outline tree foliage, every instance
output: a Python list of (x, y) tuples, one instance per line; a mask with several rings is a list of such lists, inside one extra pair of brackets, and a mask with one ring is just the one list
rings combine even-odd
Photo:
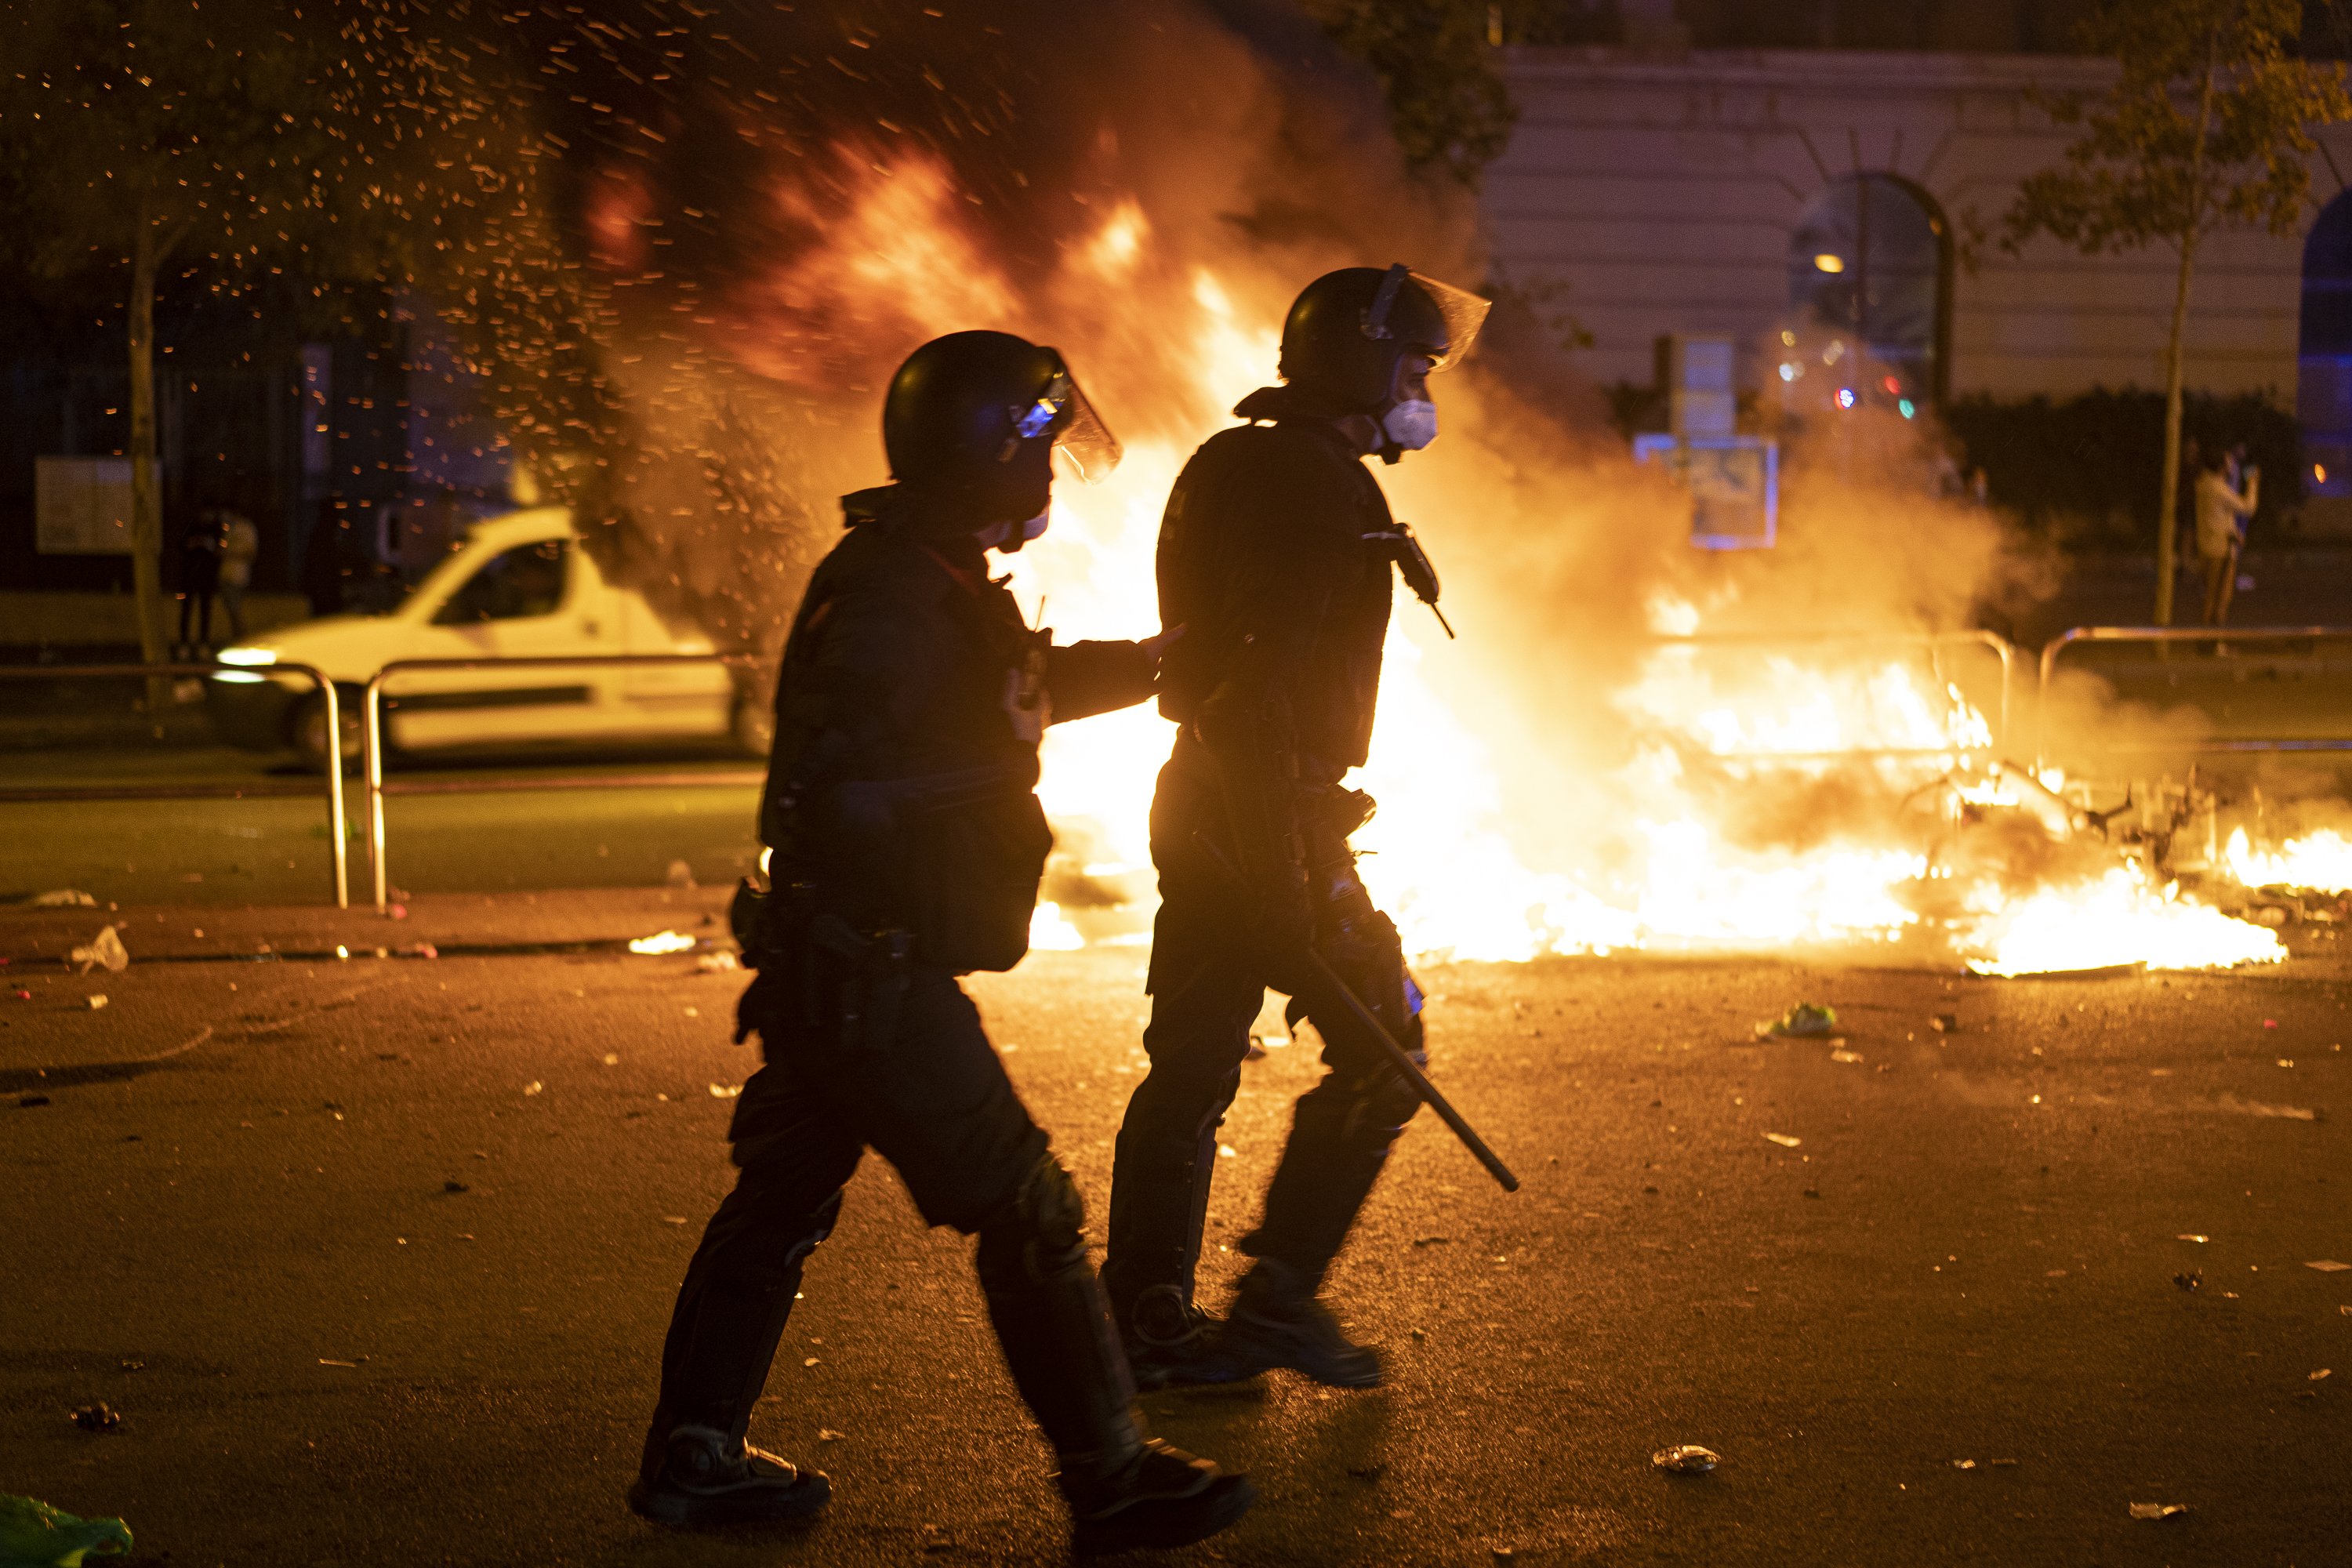
[(1366, 64), (1380, 82), (1390, 109), (1392, 130), (1411, 166), (1439, 171), (1475, 188), (1485, 166), (1504, 150), (1516, 120), (1516, 109), (1495, 65), (1488, 40), (1489, 7), (1483, 0), (1307, 0), (1309, 12), (1340, 47)]
[(202, 5), (194, 0), (120, 0), (111, 4), (13, 0), (0, 7), (0, 184), (12, 206), (7, 245), (19, 263), (47, 277), (130, 264), (143, 247), (155, 261), (232, 292), (292, 274), (315, 299), (341, 280), (408, 271), (409, 209), (431, 162), (425, 147), (437, 128), (430, 115), (386, 112), (398, 100), (415, 101), (425, 82), (387, 10), (371, 7)]
[[(2048, 94), (2042, 100), (2055, 123), (2083, 128), (2060, 166), (2037, 172), (2023, 182), (2004, 222), (2004, 244), (2011, 250), (2042, 232), (2087, 252), (2116, 252), (2159, 242), (2175, 245), (2219, 222), (2255, 225), (2284, 236), (2297, 227), (2309, 191), (2308, 160), (2317, 148), (2310, 128), (2352, 117), (2341, 65), (2314, 66), (2288, 53), (2303, 24), (2301, 0), (2110, 0), (2084, 25), (2084, 46), (2116, 59), (2118, 75), (2105, 92)], [(2200, 104), (2210, 77), (2210, 105)]]
[(2103, 0), (2082, 27), (2083, 44), (2114, 59), (2116, 75), (2104, 93), (2046, 94), (2042, 100), (2055, 123), (2081, 128), (2061, 164), (2025, 178), (2004, 219), (2003, 246), (2013, 252), (2043, 233), (2088, 253), (2116, 252), (2162, 243), (2177, 256), (2175, 292), (2165, 355), (2166, 421), (2157, 524), (2155, 620), (2168, 625), (2172, 616), (2183, 395), (2183, 343), (2199, 247), (2210, 228), (2251, 224), (2284, 236), (2299, 226), (2308, 195), (2308, 160), (2316, 148), (2311, 127), (2352, 118), (2342, 65), (2308, 65), (2289, 53), (2304, 25), (2302, 0)]

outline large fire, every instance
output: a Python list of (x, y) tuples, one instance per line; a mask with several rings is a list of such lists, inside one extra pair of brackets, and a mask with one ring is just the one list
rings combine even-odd
[[(2116, 847), (2071, 843), (2076, 826), (2048, 785), (1999, 764), (1992, 725), (1959, 687), (1906, 652), (1864, 644), (1761, 653), (1727, 667), (1688, 640), (1709, 618), (1697, 605), (1664, 595), (1649, 607), (1654, 640), (1609, 700), (1634, 743), (1591, 770), (1576, 831), (1537, 846), (1505, 807), (1505, 788), (1548, 716), (1529, 710), (1475, 721), (1438, 694), (1444, 662), (1477, 657), (1405, 598), (1391, 631), (1374, 753), (1358, 780), (1381, 805), (1358, 839), (1367, 879), (1417, 954), (1493, 961), (1637, 950), (1867, 948), (2001, 975), (2130, 966), (2191, 968), (2281, 962), (2286, 951), (2274, 932), (2200, 903)], [(1011, 562), (1015, 592), (1062, 638), (1143, 636), (1157, 626), (1152, 557), (1161, 507), (1188, 453), (1276, 363), (1278, 318), (1209, 266), (1179, 276), (1155, 261), (1145, 214), (1123, 201), (1062, 248), (1061, 274), (1044, 293), (1071, 302), (1055, 333), (1129, 445), (1124, 464), (1101, 486), (1058, 485), (1053, 531)], [(1144, 708), (1051, 731), (1041, 791), (1068, 857), (1035, 920), (1037, 946), (1140, 942), (1153, 895), (1146, 823), (1155, 774), (1170, 752), (1171, 727)], [(978, 304), (1017, 295), (956, 224), (953, 187), (934, 169), (867, 164), (878, 177), (825, 244), (775, 279), (764, 302), (782, 336), (809, 325), (817, 278), (854, 279), (856, 325), (1031, 327), (1013, 316), (965, 320)], [(1831, 830), (1762, 843), (1727, 818), (1727, 798), (1790, 779), (1835, 782), (1843, 798), (1865, 802)], [(1157, 363), (1187, 372), (1155, 408), (1122, 407), (1115, 357), (1149, 330)], [(2033, 855), (1983, 853), (1969, 830), (1994, 817), (2033, 842)], [(1444, 564), (1448, 519), (1423, 509), (1412, 519)], [(2274, 879), (2234, 840), (2230, 857), (2242, 880)]]

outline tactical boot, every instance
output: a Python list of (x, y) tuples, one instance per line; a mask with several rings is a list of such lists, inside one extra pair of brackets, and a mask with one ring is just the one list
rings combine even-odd
[(1341, 1388), (1370, 1388), (1382, 1383), (1381, 1361), (1375, 1348), (1349, 1342), (1328, 1307), (1315, 1294), (1313, 1279), (1273, 1258), (1261, 1258), (1244, 1278), (1218, 1342), (1225, 1379), (1239, 1380), (1273, 1368), (1291, 1368), (1321, 1384)]
[(1137, 1389), (1149, 1392), (1167, 1386), (1230, 1381), (1218, 1343), (1219, 1321), (1184, 1300), (1180, 1289), (1170, 1284), (1150, 1287), (1119, 1319), (1120, 1340)]
[(669, 1433), (662, 1469), (652, 1481), (641, 1476), (628, 1489), (627, 1500), (634, 1512), (660, 1523), (690, 1529), (800, 1519), (824, 1507), (829, 1499), (829, 1479), (821, 1472), (802, 1470), (778, 1456), (751, 1447), (713, 1426), (682, 1426)]
[(1066, 1456), (1058, 1481), (1074, 1518), (1073, 1554), (1086, 1556), (1144, 1549), (1173, 1548), (1203, 1540), (1234, 1523), (1255, 1500), (1256, 1491), (1244, 1475), (1225, 1473), (1213, 1461), (1196, 1457), (1157, 1439), (1146, 1439), (1122, 1460), (1115, 1457), (1100, 1467)]

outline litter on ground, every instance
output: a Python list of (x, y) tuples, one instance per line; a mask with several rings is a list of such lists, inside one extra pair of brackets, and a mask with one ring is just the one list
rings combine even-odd
[(1800, 1002), (1777, 1019), (1759, 1021), (1755, 1027), (1756, 1037), (1827, 1037), (1835, 1031), (1836, 1016), (1834, 1009), (1831, 1005)]
[(82, 1568), (86, 1556), (114, 1557), (129, 1554), (132, 1549), (132, 1534), (121, 1518), (84, 1519), (26, 1496), (0, 1495), (0, 1565), (12, 1568)]
[(1713, 1472), (1720, 1463), (1720, 1456), (1701, 1445), (1679, 1444), (1656, 1451), (1651, 1458), (1654, 1468), (1672, 1474), (1702, 1475)]
[(77, 946), (70, 951), (69, 961), (81, 965), (81, 973), (87, 973), (96, 967), (102, 967), (110, 973), (120, 973), (128, 968), (131, 957), (115, 927), (110, 924), (102, 928), (89, 944)]

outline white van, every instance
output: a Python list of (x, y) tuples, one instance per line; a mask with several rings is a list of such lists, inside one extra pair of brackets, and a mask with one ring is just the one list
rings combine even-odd
[(322, 763), (327, 742), (322, 702), (309, 679), (265, 673), (279, 660), (315, 665), (337, 684), (345, 757), (360, 753), (361, 698), (366, 683), (391, 662), (412, 659), (667, 654), (711, 656), (709, 663), (660, 666), (556, 666), (422, 671), (393, 678), (383, 698), (387, 743), (401, 752), (520, 747), (548, 743), (726, 741), (759, 755), (767, 750), (771, 716), (720, 661), (708, 636), (665, 623), (638, 591), (612, 585), (583, 548), (566, 509), (541, 507), (484, 521), (397, 606), (382, 615), (338, 615), (290, 626), (217, 655), (227, 668), (211, 677), (207, 705), (215, 731), (230, 743), (255, 750), (297, 749), (313, 765)]

